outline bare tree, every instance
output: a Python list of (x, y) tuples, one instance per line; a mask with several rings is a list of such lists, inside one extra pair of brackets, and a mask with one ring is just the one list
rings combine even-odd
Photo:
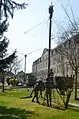
[(12, 71), (15, 75), (21, 70), (21, 64), (20, 64), (22, 60), (19, 60), (18, 57), (16, 57), (12, 64), (10, 66), (7, 70), (8, 72)]
[(75, 99), (79, 99), (77, 97), (77, 81), (78, 75), (79, 71), (78, 73), (79, 67), (79, 25), (77, 21), (77, 19), (76, 21), (73, 13), (73, 10), (71, 9), (72, 14), (73, 18), (72, 20), (68, 13), (66, 9), (65, 9), (63, 5), (62, 6), (68, 19), (69, 23), (67, 28), (66, 29), (64, 28), (62, 29), (60, 37), (61, 41), (60, 39), (61, 43), (60, 41), (61, 44), (58, 51), (59, 53), (63, 53), (62, 54), (65, 58), (66, 62), (68, 62), (72, 70), (73, 73), (74, 71), (75, 78), (74, 76), (75, 80), (74, 78), (75, 82)]

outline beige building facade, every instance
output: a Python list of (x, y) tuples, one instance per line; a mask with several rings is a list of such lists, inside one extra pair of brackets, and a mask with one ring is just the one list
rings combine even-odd
[[(68, 76), (66, 75), (72, 76), (70, 75), (74, 74), (74, 71), (72, 67), (69, 63), (68, 58), (67, 60), (67, 56), (63, 55), (63, 51), (64, 53), (63, 49), (61, 53), (59, 53), (59, 47), (60, 47), (62, 46), (57, 46), (57, 47), (51, 50), (50, 57), (50, 67), (53, 71), (54, 72), (54, 76)], [(33, 62), (32, 68), (32, 72), (34, 76), (38, 79), (42, 79), (42, 80), (46, 79), (46, 78), (48, 74), (48, 49), (45, 48), (43, 51), (42, 56)], [(76, 49), (78, 53), (79, 51), (79, 42), (77, 42)], [(79, 64), (79, 57), (77, 58)], [(66, 45), (68, 45), (67, 43)], [(77, 55), (79, 56), (79, 54)], [(70, 54), (70, 51), (69, 52)]]

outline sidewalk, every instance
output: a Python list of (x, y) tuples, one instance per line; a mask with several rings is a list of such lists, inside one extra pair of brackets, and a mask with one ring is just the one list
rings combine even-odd
[(73, 103), (69, 103), (69, 106), (75, 107), (79, 108), (79, 104)]

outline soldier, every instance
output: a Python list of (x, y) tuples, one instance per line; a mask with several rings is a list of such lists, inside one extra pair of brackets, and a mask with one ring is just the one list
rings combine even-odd
[[(47, 102), (47, 106), (49, 106), (50, 105), (51, 107), (51, 91), (50, 80), (50, 76), (48, 75), (46, 83), (46, 90)], [(50, 103), (50, 104), (49, 105), (49, 103)]]
[(47, 106), (49, 106), (50, 105), (51, 107), (51, 100), (52, 102), (51, 93), (51, 89), (53, 85), (53, 77), (54, 73), (53, 72), (51, 68), (47, 78), (46, 85), (46, 90), (47, 102)]
[(53, 72), (51, 68), (50, 71), (49, 76), (53, 78), (54, 73)]
[(40, 86), (41, 88), (42, 81), (40, 81), (36, 83), (33, 90), (32, 91), (30, 97), (34, 91), (34, 95), (32, 99), (32, 101), (33, 103), (35, 98), (36, 98), (36, 102), (39, 103), (38, 98), (38, 93), (40, 90)]
[(45, 90), (45, 86), (43, 81), (40, 81), (40, 87), (39, 91), (40, 89), (40, 94), (41, 98), (43, 98), (42, 94), (42, 90), (43, 92)]
[(50, 83), (51, 89), (54, 85), (54, 79), (53, 78), (54, 74), (51, 68), (50, 71), (49, 75)]

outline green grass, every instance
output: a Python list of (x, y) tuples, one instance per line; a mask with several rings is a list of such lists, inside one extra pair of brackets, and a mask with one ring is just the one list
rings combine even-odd
[(51, 108), (35, 103), (31, 102), (31, 99), (30, 98), (26, 99), (20, 99), (20, 97), (24, 96), (28, 96), (30, 92), (31, 91), (29, 91), (22, 89), (20, 90), (15, 90), (7, 91), (4, 93), (0, 92), (0, 119), (79, 119), (79, 110), (75, 109), (61, 110), (59, 110), (55, 108)]

